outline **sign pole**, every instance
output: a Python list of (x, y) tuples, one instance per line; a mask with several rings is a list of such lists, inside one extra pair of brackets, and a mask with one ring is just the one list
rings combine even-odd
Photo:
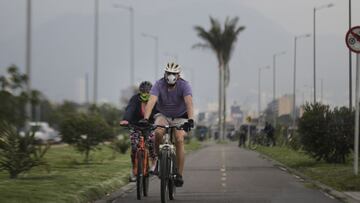
[(347, 33), (345, 38), (347, 47), (353, 52), (357, 53), (356, 71), (356, 75), (355, 104), (355, 123), (354, 142), (354, 173), (357, 177), (358, 173), (359, 151), (359, 98), (359, 94), (360, 84), (359, 80), (360, 74), (360, 26), (357, 26), (350, 28)]
[(359, 141), (359, 80), (360, 62), (360, 54), (358, 53), (357, 52), (357, 56), (356, 73), (356, 109), (355, 126), (355, 130), (354, 141), (355, 139), (354, 146), (354, 174), (357, 175), (358, 175), (358, 165)]

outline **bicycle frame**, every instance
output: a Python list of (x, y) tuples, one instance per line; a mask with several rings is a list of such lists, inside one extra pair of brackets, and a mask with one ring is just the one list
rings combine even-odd
[(134, 175), (137, 176), (138, 174), (137, 175), (138, 169), (137, 171), (138, 164), (137, 166), (138, 161), (137, 158), (139, 153), (143, 153), (144, 157), (143, 158), (143, 169), (142, 174), (143, 176), (147, 176), (148, 174), (148, 170), (147, 170), (149, 166), (148, 160), (149, 152), (146, 146), (145, 139), (142, 131), (140, 137), (140, 139), (137, 148), (135, 156), (134, 173), (135, 171)]
[(164, 149), (170, 149), (170, 152), (176, 154), (175, 146), (174, 145), (172, 139), (173, 141), (174, 133), (174, 128), (176, 127), (170, 127), (166, 128), (166, 131), (164, 136), (163, 137), (163, 143), (159, 145), (160, 151)]

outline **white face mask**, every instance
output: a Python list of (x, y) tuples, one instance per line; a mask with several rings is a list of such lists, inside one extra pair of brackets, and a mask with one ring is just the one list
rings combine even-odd
[(170, 74), (166, 76), (167, 83), (170, 85), (174, 85), (175, 84), (177, 79), (175, 75), (171, 74)]

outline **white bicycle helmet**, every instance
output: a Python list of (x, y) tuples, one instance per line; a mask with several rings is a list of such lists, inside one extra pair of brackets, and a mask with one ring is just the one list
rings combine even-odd
[(181, 68), (180, 65), (173, 62), (171, 62), (167, 63), (167, 64), (164, 70), (166, 71), (164, 72), (175, 73), (179, 73), (181, 72)]

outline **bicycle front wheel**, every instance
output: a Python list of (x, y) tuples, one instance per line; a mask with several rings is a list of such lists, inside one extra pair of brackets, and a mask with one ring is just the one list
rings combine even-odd
[(145, 155), (143, 167), (144, 167), (143, 184), (143, 194), (145, 197), (148, 196), (149, 182), (149, 158), (148, 153), (149, 152), (145, 151)]
[(169, 178), (168, 184), (169, 198), (170, 200), (174, 200), (176, 189), (174, 181), (174, 174), (177, 174), (176, 159), (175, 155), (173, 153), (171, 156), (171, 162), (169, 162), (168, 166), (171, 171), (171, 175), (170, 173), (171, 178)]
[(168, 153), (166, 150), (162, 150), (160, 154), (161, 155), (160, 160), (160, 175), (161, 183), (160, 187), (161, 195), (161, 201), (162, 203), (166, 203), (168, 195), (168, 188), (169, 174), (168, 159), (169, 161)]
[(137, 155), (137, 172), (136, 181), (137, 195), (137, 199), (140, 200), (141, 200), (143, 189), (143, 159), (143, 154), (142, 152), (138, 152)]

